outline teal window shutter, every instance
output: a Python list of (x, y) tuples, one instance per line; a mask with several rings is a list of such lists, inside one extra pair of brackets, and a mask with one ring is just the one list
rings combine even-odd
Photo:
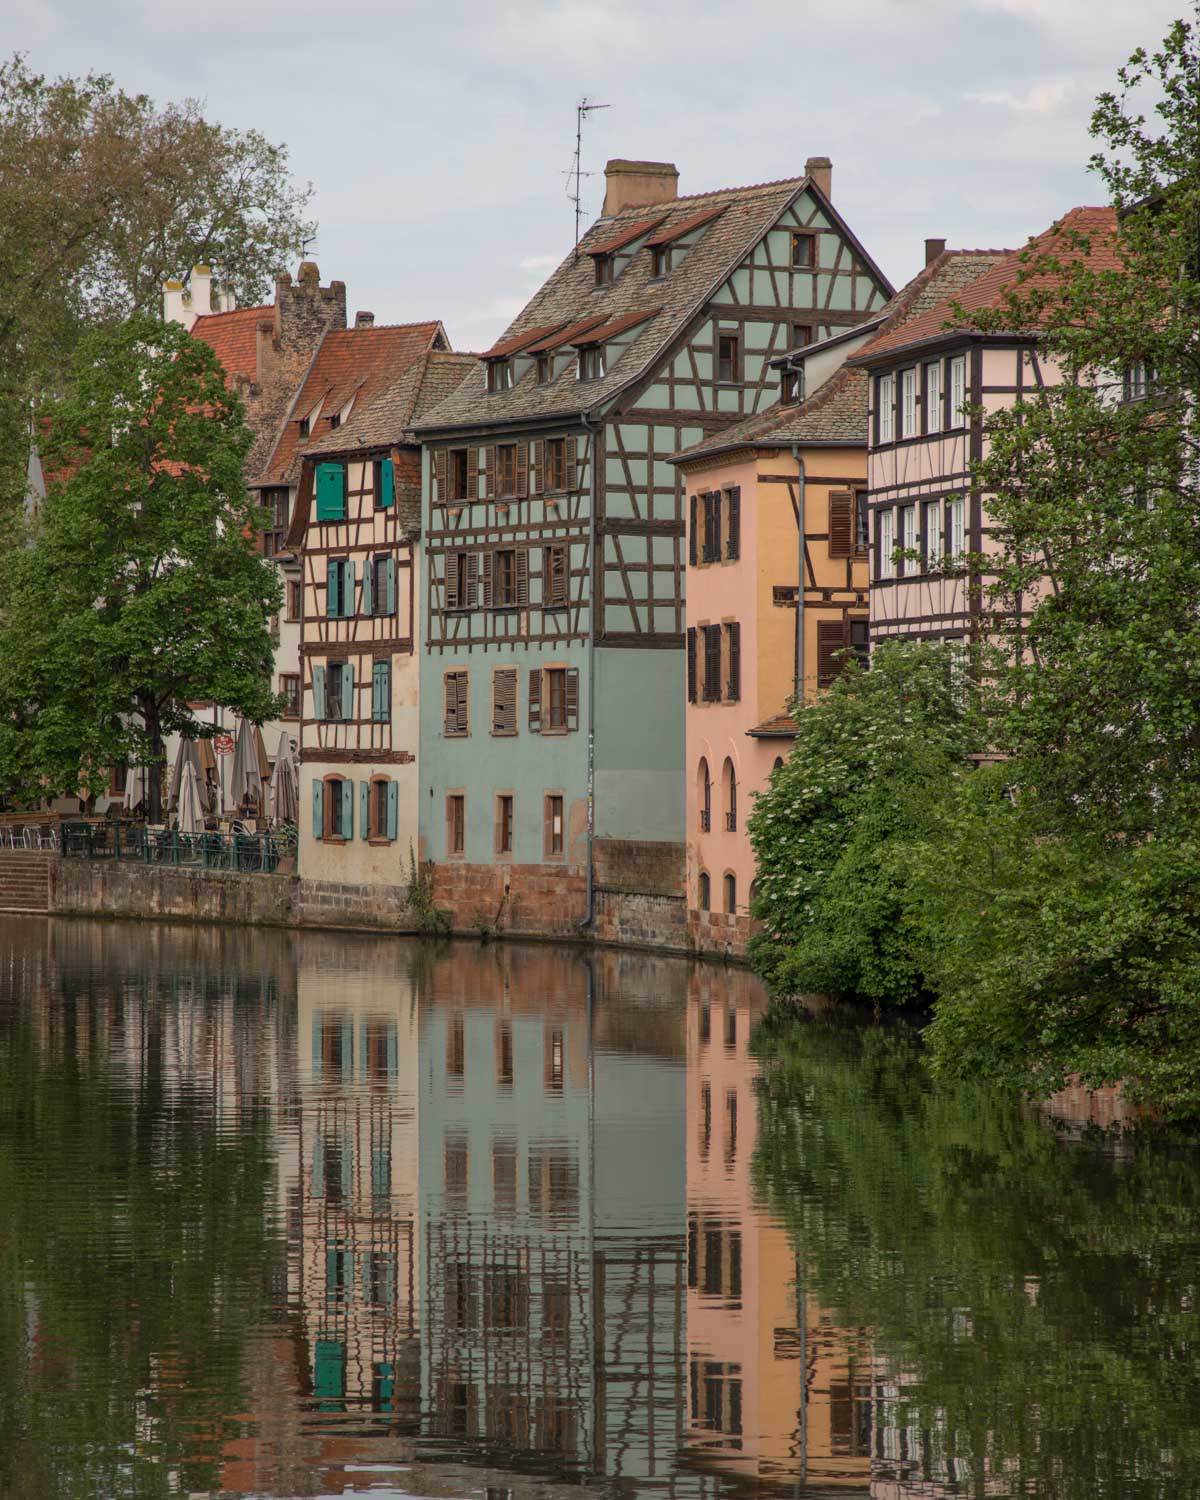
[(348, 779), (341, 783), (341, 836), (349, 841), (353, 838), (353, 782)]
[(341, 682), (341, 717), (344, 722), (348, 722), (355, 717), (354, 710), (354, 663), (347, 663), (342, 667)]
[(327, 565), (327, 603), (326, 614), (328, 618), (336, 618), (341, 612), (340, 602), (342, 577), (341, 570), (341, 563), (337, 560), (328, 560)]
[(392, 841), (396, 840), (398, 832), (398, 783), (394, 780), (390, 780), (387, 784), (387, 837)]
[(394, 504), (394, 474), (393, 461), (389, 458), (381, 462), (379, 471), (380, 475), (381, 492), (379, 502), (380, 508), (388, 508)]
[(368, 839), (371, 833), (370, 824), (370, 782), (362, 781), (359, 785), (360, 837), (364, 840)]
[(373, 582), (373, 567), (369, 557), (364, 564), (362, 584), (362, 614), (368, 616), (374, 615)]
[(344, 465), (335, 463), (321, 463), (316, 466), (315, 475), (316, 517), (318, 521), (340, 521), (346, 518), (346, 473)]
[(330, 1399), (340, 1399), (345, 1395), (346, 1346), (339, 1341), (317, 1339), (314, 1348), (314, 1395), (319, 1398)]
[(343, 563), (344, 574), (343, 578), (342, 615), (349, 617), (355, 615), (355, 564), (351, 559)]
[(313, 712), (314, 720), (323, 721), (326, 717), (326, 666), (314, 664), (312, 674), (313, 699), (314, 703)]
[(319, 779), (315, 779), (312, 784), (313, 799), (312, 803), (313, 819), (313, 837), (319, 840), (323, 838), (324, 818), (323, 805), (324, 783)]
[(375, 662), (373, 666), (372, 693), (372, 717), (374, 722), (383, 723), (390, 722), (391, 676), (391, 662), (386, 660)]
[(387, 556), (385, 568), (386, 580), (386, 604), (384, 612), (389, 616), (394, 615), (396, 610), (396, 562), (394, 556)]

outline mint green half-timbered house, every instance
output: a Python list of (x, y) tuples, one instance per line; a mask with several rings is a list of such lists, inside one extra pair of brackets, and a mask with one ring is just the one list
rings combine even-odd
[(451, 910), (503, 901), (527, 931), (595, 917), (598, 892), (682, 897), (684, 836), (684, 589), (689, 499), (670, 457), (769, 405), (778, 394), (772, 359), (871, 317), (893, 289), (829, 201), (829, 160), (816, 157), (800, 178), (677, 198), (674, 168), (654, 163), (609, 163), (604, 213), (450, 399), (422, 420), (424, 545), (420, 820), (422, 851)]

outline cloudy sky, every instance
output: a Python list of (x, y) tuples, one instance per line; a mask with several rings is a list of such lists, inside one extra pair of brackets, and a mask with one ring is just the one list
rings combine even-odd
[(1188, 0), (636, 0), (287, 0), (195, 0), (189, 7), (148, 0), (27, 0), (0, 30), (0, 48), (27, 52), (31, 66), (48, 73), (110, 71), (122, 86), (164, 98), (197, 97), (221, 123), (258, 129), (289, 148), (295, 176), (313, 182), (321, 277), (346, 280), (350, 310), (370, 308), (380, 322), (442, 317), (457, 348), (486, 348), (569, 247), (574, 228), (566, 181), (574, 146), (575, 105), (583, 95), (611, 107), (589, 117), (584, 144), (586, 218), (601, 207), (605, 159), (622, 156), (674, 161), (682, 194), (799, 174), (810, 154), (832, 157), (834, 201), (896, 285), (920, 267), (925, 236), (945, 236), (952, 246), (1016, 246), (1075, 203), (1102, 201), (1100, 186), (1086, 171), (1090, 102), (1137, 44), (1155, 44)]

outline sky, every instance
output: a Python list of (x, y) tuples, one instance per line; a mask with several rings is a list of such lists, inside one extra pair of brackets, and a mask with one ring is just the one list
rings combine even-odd
[(0, 32), (0, 50), (25, 52), (32, 68), (52, 75), (98, 71), (159, 100), (197, 98), (222, 125), (257, 129), (289, 151), (293, 176), (311, 183), (319, 235), (309, 251), (323, 278), (346, 281), (349, 312), (369, 308), (379, 323), (441, 318), (456, 349), (488, 348), (571, 246), (575, 213), (568, 197), (577, 104), (582, 97), (610, 106), (587, 117), (583, 147), (585, 225), (600, 212), (606, 159), (624, 157), (675, 162), (682, 194), (800, 175), (809, 155), (833, 158), (833, 203), (897, 287), (921, 267), (926, 236), (964, 247), (1019, 246), (1072, 205), (1104, 201), (1102, 185), (1087, 170), (1091, 103), (1137, 44), (1153, 48), (1190, 0), (627, 0), (399, 0), (194, 0), (189, 6), (146, 0), (24, 0), (19, 12), (10, 0)]

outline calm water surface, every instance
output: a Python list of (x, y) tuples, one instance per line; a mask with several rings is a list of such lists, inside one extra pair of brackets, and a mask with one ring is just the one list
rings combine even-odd
[(0, 1497), (17, 1500), (246, 1494), (292, 1497), (354, 1493), (543, 1500), (583, 1488), (608, 1497), (750, 1493), (797, 1496), (1181, 1497), (1200, 1494), (1200, 1162), (1145, 1145), (1106, 1146), (1034, 1120), (983, 1091), (933, 1092), (908, 1035), (817, 1016), (785, 1028), (762, 1023), (764, 995), (746, 974), (636, 956), (145, 926), (31, 921), (0, 923)]

